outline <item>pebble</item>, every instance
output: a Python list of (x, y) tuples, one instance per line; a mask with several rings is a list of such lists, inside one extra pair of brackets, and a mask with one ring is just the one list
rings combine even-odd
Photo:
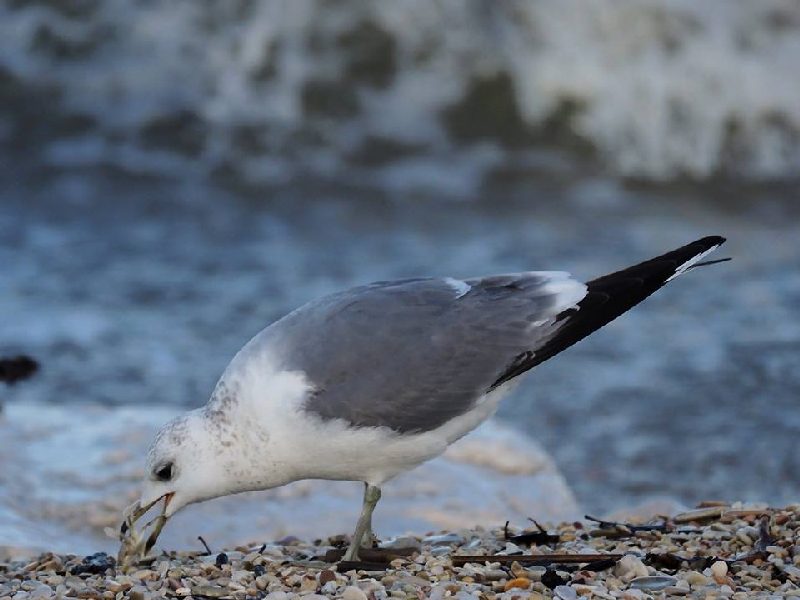
[(619, 560), (614, 570), (615, 574), (624, 581), (630, 581), (635, 578), (640, 577), (646, 577), (649, 573), (646, 567), (638, 557), (628, 554)]
[(641, 577), (637, 577), (630, 582), (630, 586), (633, 588), (649, 591), (659, 591), (671, 586), (677, 586), (678, 581), (675, 577), (667, 576), (645, 576)]
[(191, 587), (191, 594), (194, 596), (203, 596), (211, 598), (221, 598), (230, 594), (228, 589), (222, 587), (207, 585), (200, 585)]
[(464, 542), (464, 538), (460, 535), (453, 533), (448, 533), (444, 534), (434, 535), (423, 538), (422, 542), (426, 544), (435, 546), (442, 545), (460, 544)]
[(689, 571), (685, 576), (686, 581), (693, 586), (702, 586), (708, 584), (708, 578), (704, 575), (696, 571)]
[(531, 584), (531, 580), (524, 577), (519, 577), (511, 580), (507, 582), (504, 586), (504, 591), (508, 591), (512, 589), (525, 589), (529, 588)]
[(359, 588), (355, 586), (349, 586), (345, 588), (342, 594), (342, 600), (367, 600), (367, 595), (364, 591)]
[(557, 586), (554, 590), (556, 596), (562, 600), (577, 600), (578, 596), (577, 591), (573, 587), (567, 586), (561, 585), (563, 586)]
[(711, 565), (711, 569), (712, 575), (716, 583), (721, 584), (725, 583), (727, 581), (728, 567), (727, 563), (723, 561), (716, 561)]
[(693, 522), (700, 522), (718, 518), (722, 516), (724, 509), (723, 507), (711, 507), (680, 513), (672, 518), (673, 522), (677, 524), (681, 524)]
[(409, 549), (420, 550), (422, 546), (418, 539), (408, 536), (403, 536), (401, 537), (396, 537), (381, 543), (379, 548), (400, 550), (403, 549)]

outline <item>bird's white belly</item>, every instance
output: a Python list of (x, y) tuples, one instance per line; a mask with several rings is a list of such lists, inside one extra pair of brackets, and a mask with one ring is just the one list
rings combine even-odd
[(325, 419), (303, 409), (307, 395), (314, 387), (301, 372), (266, 369), (262, 363), (249, 369), (243, 367), (237, 375), (238, 400), (231, 409), (238, 412), (230, 417), (241, 424), (250, 434), (241, 436), (255, 441), (247, 446), (248, 454), (253, 455), (253, 479), (264, 483), (263, 489), (302, 479), (322, 479), (364, 481), (377, 486), (391, 478), (441, 454), (449, 445), (474, 429), (494, 413), (500, 401), (516, 384), (517, 379), (507, 382), (481, 398), (471, 410), (430, 431), (418, 433), (400, 433), (385, 427), (357, 427), (343, 419)]
[(305, 464), (300, 467), (301, 478), (365, 481), (374, 485), (379, 485), (391, 478), (441, 454), (448, 446), (471, 431), (494, 414), (500, 401), (515, 383), (509, 382), (483, 397), (472, 410), (431, 431), (419, 433), (399, 433), (383, 427), (371, 428), (356, 428), (341, 420), (309, 422), (306, 416), (299, 428), (303, 430), (304, 448), (303, 452)]

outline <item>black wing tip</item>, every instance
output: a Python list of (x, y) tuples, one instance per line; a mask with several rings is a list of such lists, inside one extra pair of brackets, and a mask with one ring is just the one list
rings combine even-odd
[(708, 236), (700, 239), (692, 243), (691, 245), (700, 245), (707, 249), (709, 249), (720, 246), (728, 240), (726, 238), (718, 235), (714, 236)]
[(557, 321), (562, 322), (562, 329), (541, 348), (518, 355), (503, 374), (491, 385), (489, 391), (518, 376), (569, 347), (605, 325), (633, 307), (660, 288), (671, 279), (694, 266), (723, 262), (729, 259), (699, 263), (700, 258), (725, 243), (726, 238), (719, 236), (706, 236), (667, 253), (630, 267), (595, 279), (587, 283), (588, 293), (578, 304), (579, 310), (567, 309), (557, 316)]

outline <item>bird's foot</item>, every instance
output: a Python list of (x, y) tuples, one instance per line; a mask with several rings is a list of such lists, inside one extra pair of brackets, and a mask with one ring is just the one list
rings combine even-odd
[(359, 552), (359, 544), (354, 542), (349, 545), (347, 550), (342, 558), (342, 561), (347, 562), (360, 562)]

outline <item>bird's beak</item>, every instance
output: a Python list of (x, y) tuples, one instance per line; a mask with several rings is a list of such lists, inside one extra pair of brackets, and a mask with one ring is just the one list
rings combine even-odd
[[(123, 512), (124, 519), (120, 529), (120, 550), (118, 554), (118, 562), (122, 565), (128, 565), (132, 562), (145, 557), (149, 551), (155, 544), (160, 533), (170, 515), (166, 512), (175, 493), (170, 492), (144, 504), (137, 502)], [(135, 523), (163, 498), (164, 504), (159, 515), (144, 526), (141, 531), (142, 535), (154, 523), (153, 531), (145, 538), (141, 537), (140, 533), (135, 530)]]
[(164, 501), (163, 513), (166, 517), (170, 517), (173, 513), (173, 512), (169, 510), (170, 503), (173, 499), (175, 495), (175, 492), (171, 492), (163, 495)]
[(162, 514), (166, 513), (170, 502), (175, 495), (175, 492), (164, 493), (150, 500), (142, 501), (141, 500), (126, 509), (125, 517), (130, 516), (131, 523), (134, 523), (150, 510), (155, 505), (162, 500), (164, 500), (164, 504), (162, 508)]

